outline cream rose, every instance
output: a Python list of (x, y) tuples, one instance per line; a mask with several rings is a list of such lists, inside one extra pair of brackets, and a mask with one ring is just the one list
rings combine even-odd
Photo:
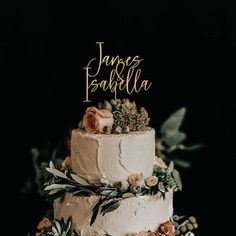
[(133, 186), (142, 186), (144, 183), (144, 179), (143, 174), (133, 174), (129, 176), (128, 179), (129, 184)]
[(98, 109), (94, 107), (90, 107), (88, 108), (87, 108), (86, 112), (83, 118), (83, 126), (84, 126), (86, 131), (90, 133), (104, 133), (104, 127), (106, 127), (106, 126), (111, 128), (114, 122), (113, 115), (111, 112), (105, 109)]
[(148, 177), (145, 181), (146, 186), (151, 187), (157, 185), (158, 181), (158, 177), (154, 176), (150, 176), (152, 177)]
[(161, 224), (159, 227), (158, 231), (166, 235), (167, 236), (175, 236), (175, 229), (173, 224), (169, 221), (166, 222)]

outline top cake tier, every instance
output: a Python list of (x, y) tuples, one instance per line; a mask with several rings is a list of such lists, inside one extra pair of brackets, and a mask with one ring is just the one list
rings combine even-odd
[(96, 134), (88, 133), (80, 129), (76, 129), (72, 131), (71, 144), (71, 165), (73, 172), (89, 181), (91, 183), (99, 183), (102, 178), (104, 178), (112, 182), (112, 183), (120, 181), (127, 181), (129, 174), (143, 174), (144, 178), (151, 176), (153, 171), (153, 166), (155, 158), (155, 129), (148, 128), (144, 131), (131, 132), (127, 134)]

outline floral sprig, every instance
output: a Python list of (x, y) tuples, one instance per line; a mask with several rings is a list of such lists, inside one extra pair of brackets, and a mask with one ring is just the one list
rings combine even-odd
[(187, 218), (186, 216), (183, 216), (173, 215), (170, 220), (163, 223), (158, 227), (156, 231), (141, 231), (137, 233), (130, 233), (126, 235), (129, 236), (175, 236), (179, 235), (184, 236), (194, 236), (194, 235), (193, 231), (198, 228), (198, 225), (195, 217), (191, 216)]
[(70, 216), (67, 221), (64, 221), (63, 217), (61, 220), (56, 219), (52, 221), (51, 222), (48, 218), (44, 217), (39, 223), (37, 228), (38, 230), (39, 231), (35, 233), (35, 236), (47, 236), (51, 235), (52, 236), (79, 236), (79, 235), (76, 231), (72, 229), (72, 219)]
[(144, 107), (138, 109), (135, 102), (131, 102), (127, 99), (119, 100), (121, 99), (113, 99), (109, 102), (105, 100), (103, 103), (98, 103), (98, 108), (94, 107), (88, 107), (82, 121), (79, 122), (79, 128), (84, 129), (90, 133), (104, 133), (109, 134), (111, 133), (116, 134), (127, 133), (135, 131), (144, 131), (148, 125), (150, 120), (148, 113)]
[[(170, 220), (160, 224), (156, 231), (141, 231), (137, 233), (130, 233), (125, 236), (175, 236), (179, 235), (188, 236), (192, 236), (196, 235), (192, 232), (199, 228), (195, 217), (193, 216), (188, 217), (186, 216), (173, 215)], [(63, 218), (59, 220), (56, 219), (52, 221), (45, 217), (38, 223), (37, 232), (31, 235), (38, 236), (45, 236), (49, 235), (56, 236), (81, 236), (76, 231), (72, 229), (72, 217), (69, 217), (65, 222)], [(113, 236), (111, 235), (105, 234), (104, 236)]]
[(103, 215), (115, 210), (120, 206), (121, 201), (127, 198), (148, 195), (153, 195), (158, 194), (164, 198), (166, 193), (171, 189), (177, 190), (181, 190), (182, 186), (179, 174), (174, 168), (173, 162), (170, 163), (168, 167), (165, 164), (160, 158), (157, 158), (157, 162), (154, 168), (153, 175), (145, 179), (144, 179), (142, 174), (131, 174), (126, 182), (118, 182), (114, 184), (105, 179), (101, 179), (100, 184), (90, 184), (83, 178), (68, 171), (63, 172), (55, 168), (54, 164), (50, 161), (50, 167), (45, 169), (54, 176), (44, 185), (46, 186), (44, 190), (48, 192), (48, 199), (53, 200), (63, 196), (67, 192), (71, 193), (75, 196), (80, 196), (87, 197), (92, 195), (99, 196), (99, 200), (93, 209), (93, 214), (91, 218), (90, 225), (92, 225), (99, 213)]
[(182, 216), (174, 215), (171, 219), (175, 227), (175, 235), (193, 236), (195, 236), (194, 235), (193, 231), (198, 228), (198, 224), (196, 218), (193, 216), (188, 217), (186, 216)]

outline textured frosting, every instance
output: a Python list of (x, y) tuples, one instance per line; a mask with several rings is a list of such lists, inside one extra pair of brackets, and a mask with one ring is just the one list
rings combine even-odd
[(142, 173), (145, 178), (151, 176), (152, 174), (155, 155), (155, 130), (150, 128), (146, 131), (143, 131), (117, 135), (118, 134), (113, 134), (109, 135), (105, 134), (90, 134), (78, 129), (72, 131), (71, 146), (71, 157), (72, 169), (76, 174), (85, 178), (91, 183), (98, 183), (101, 178), (106, 178), (112, 182), (122, 181), (126, 181), (129, 175), (135, 173), (139, 174)]
[(166, 199), (160, 198), (156, 195), (152, 196), (147, 196), (135, 197), (122, 200), (121, 204), (117, 210), (108, 213), (104, 216), (99, 214), (91, 228), (89, 225), (92, 209), (98, 200), (98, 197), (94, 196), (90, 197), (77, 197), (67, 193), (63, 202), (61, 203), (59, 199), (54, 202), (54, 210), (55, 218), (62, 218), (66, 219), (70, 216), (72, 216), (74, 227), (78, 233), (81, 233), (81, 236), (103, 236), (107, 234), (114, 236), (124, 236), (130, 233), (134, 233), (143, 230), (156, 230), (160, 224), (170, 219), (173, 213), (173, 191), (166, 193)]

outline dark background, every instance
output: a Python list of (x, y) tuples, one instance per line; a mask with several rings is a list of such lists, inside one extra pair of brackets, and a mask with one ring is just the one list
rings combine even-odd
[[(6, 161), (16, 179), (9, 195), (11, 201), (8, 216), (14, 226), (15, 235), (24, 235), (37, 225), (47, 209), (47, 204), (35, 193), (23, 195), (21, 189), (32, 170), (31, 159), (29, 152), (33, 146), (42, 147), (50, 143), (55, 144), (60, 140), (65, 140), (69, 128), (75, 128), (88, 104), (83, 103), (85, 88), (85, 78), (83, 68), (91, 58), (97, 55), (96, 41), (105, 41), (104, 50), (107, 54), (125, 56), (140, 55), (144, 60), (142, 78), (151, 80), (153, 84), (149, 92), (128, 96), (132, 100), (136, 100), (138, 105), (144, 105), (149, 111), (151, 118), (151, 126), (157, 129), (163, 121), (174, 111), (184, 105), (187, 109), (187, 115), (182, 129), (188, 134), (187, 144), (201, 142), (205, 144), (204, 148), (193, 153), (180, 155), (193, 163), (191, 169), (181, 171), (184, 184), (184, 191), (175, 195), (175, 208), (177, 213), (197, 216), (200, 227), (197, 235), (219, 234), (228, 230), (221, 221), (231, 218), (221, 211), (227, 208), (227, 203), (233, 198), (229, 191), (233, 186), (227, 187), (233, 177), (233, 167), (235, 154), (232, 140), (235, 103), (233, 99), (234, 87), (231, 82), (235, 77), (236, 19), (236, 1), (225, 1), (220, 3), (213, 1), (184, 1), (176, 0), (172, 1), (143, 2), (139, 1), (130, 2), (90, 1), (76, 5), (70, 2), (54, 3), (50, 1), (24, 1), (1, 3), (0, 12), (0, 53), (2, 65), (1, 76), (8, 86), (2, 101), (7, 104), (5, 114), (9, 123), (7, 141), (10, 146)], [(107, 93), (97, 93), (92, 96), (93, 104), (112, 97)]]

